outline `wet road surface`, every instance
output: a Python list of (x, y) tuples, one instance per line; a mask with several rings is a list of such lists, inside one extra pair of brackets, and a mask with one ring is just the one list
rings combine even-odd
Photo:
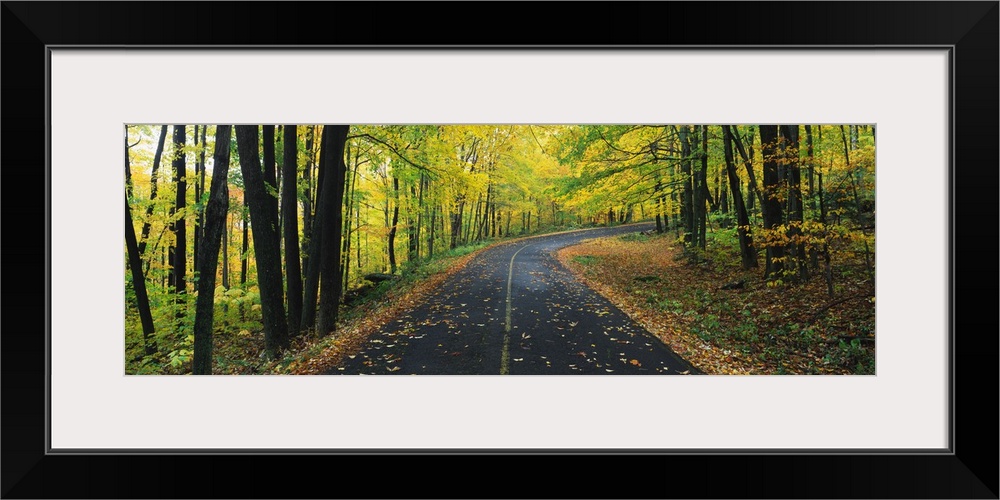
[(697, 372), (689, 364), (600, 295), (580, 282), (555, 259), (554, 251), (592, 238), (633, 233), (652, 228), (650, 223), (551, 234), (502, 244), (484, 251), (446, 281), (422, 303), (392, 321), (369, 338), (360, 352), (329, 372), (333, 374), (472, 374), (494, 375), (587, 374), (676, 374)]

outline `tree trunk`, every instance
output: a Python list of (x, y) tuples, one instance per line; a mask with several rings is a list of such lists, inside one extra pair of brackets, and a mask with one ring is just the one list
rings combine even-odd
[[(763, 165), (763, 190), (764, 200), (763, 207), (764, 228), (773, 232), (782, 224), (782, 208), (778, 193), (781, 188), (781, 179), (778, 170), (778, 162), (780, 153), (778, 147), (778, 127), (774, 125), (761, 125), (759, 129), (762, 147)], [(784, 253), (783, 246), (769, 242), (766, 246), (766, 260), (765, 279), (781, 278), (784, 267), (783, 263)]]
[(287, 290), (288, 331), (290, 336), (298, 336), (301, 326), (301, 317), (303, 290), (300, 262), (297, 199), (297, 125), (284, 125), (283, 130), (283, 150), (281, 212), (285, 251), (286, 286)]
[(167, 133), (168, 125), (162, 125), (155, 153), (151, 172), (150, 185), (150, 200), (146, 210), (145, 217), (141, 230), (141, 236), (138, 243), (138, 250), (140, 257), (144, 255), (151, 226), (150, 220), (154, 209), (153, 205), (157, 195), (157, 184), (158, 172)]
[(177, 220), (172, 223), (175, 240), (175, 247), (173, 247), (172, 264), (172, 277), (171, 282), (176, 293), (181, 294), (186, 293), (186, 228), (184, 212), (186, 205), (186, 156), (183, 150), (186, 138), (185, 125), (174, 125), (173, 130), (174, 156), (172, 164), (174, 171), (174, 180), (176, 187), (176, 194), (175, 213)]
[(278, 206), (278, 198), (275, 147), (275, 125), (262, 125), (263, 147), (263, 178), (273, 219), (279, 221)]
[(816, 209), (816, 202), (814, 186), (814, 177), (815, 173), (814, 160), (814, 149), (812, 131), (811, 125), (805, 125), (807, 152), (808, 185), (808, 189), (811, 209), (815, 211)]
[(729, 126), (723, 125), (724, 152), (727, 175), (733, 198), (734, 205), (737, 215), (737, 229), (741, 254), (742, 266), (745, 270), (757, 267), (756, 249), (753, 247), (752, 238), (749, 230), (750, 224), (740, 187), (740, 181), (736, 171), (731, 136), (728, 132)]
[(227, 290), (230, 288), (229, 263), (229, 250), (228, 246), (230, 229), (231, 229), (227, 212), (226, 217), (226, 228), (222, 234), (222, 251), (221, 249), (222, 257), (222, 287)]
[(435, 205), (431, 207), (429, 222), (429, 228), (427, 240), (427, 253), (428, 259), (433, 258), (434, 253), (435, 230), (437, 211), (437, 206)]
[(315, 200), (316, 210), (312, 219), (313, 223), (310, 235), (308, 249), (303, 259), (306, 276), (304, 283), (304, 291), (303, 306), (301, 318), (301, 328), (316, 327), (316, 316), (320, 282), (321, 261), (320, 257), (323, 251), (322, 239), (323, 235), (322, 227), (324, 223), (320, 206), (323, 194), (321, 180), (325, 180), (325, 171), (327, 167), (327, 158), (330, 148), (331, 134), (327, 133), (324, 126), (320, 139), (320, 148), (318, 166), (316, 195)]
[(324, 135), (331, 133), (329, 144), (333, 147), (326, 157), (327, 171), (324, 177), (323, 193), (319, 203), (319, 209), (322, 213), (322, 239), (324, 243), (320, 258), (321, 262), (320, 279), (320, 302), (317, 326), (319, 334), (325, 336), (335, 330), (341, 293), (340, 281), (341, 277), (339, 272), (343, 216), (342, 212), (346, 173), (346, 165), (344, 161), (344, 153), (349, 125), (329, 125), (324, 128)]
[(662, 204), (662, 199), (660, 194), (661, 188), (661, 183), (658, 179), (654, 188), (654, 197), (656, 201), (655, 215), (656, 227), (656, 232), (661, 235), (664, 231), (663, 225), (661, 220)]
[[(195, 167), (194, 198), (196, 206), (196, 216), (192, 238), (193, 242), (192, 265), (196, 272), (198, 268), (198, 259), (200, 234), (203, 224), (203, 210), (200, 205), (204, 187), (202, 180), (202, 173), (203, 165), (200, 157), (196, 152), (195, 157)], [(199, 146), (199, 133), (200, 127), (197, 125), (193, 125), (193, 140), (195, 151)]]
[[(753, 167), (752, 159), (745, 149), (739, 136), (735, 125), (729, 128), (730, 133), (730, 137), (732, 141), (743, 161), (748, 175), (748, 181), (750, 190), (760, 203), (762, 211), (765, 210), (766, 204), (763, 198), (763, 193), (758, 189)], [(748, 206), (752, 209), (754, 205), (753, 201), (748, 194)]]
[(459, 236), (462, 226), (462, 213), (464, 209), (464, 202), (459, 202), (456, 211), (451, 214), (451, 222), (450, 249), (454, 249), (457, 247)]
[(397, 177), (393, 177), (394, 203), (393, 213), (388, 234), (388, 256), (390, 267), (390, 274), (396, 274), (397, 265), (395, 257), (395, 238), (397, 230), (399, 211), (399, 185)]
[(307, 162), (302, 174), (302, 179), (304, 183), (302, 198), (303, 211), (302, 218), (303, 222), (301, 246), (300, 251), (302, 258), (302, 262), (301, 269), (308, 269), (308, 250), (313, 227), (313, 220), (311, 196), (312, 182), (313, 158), (313, 148), (314, 142), (315, 126), (312, 126), (307, 129), (306, 141), (305, 145), (307, 153)]
[(202, 374), (212, 374), (212, 363), (214, 302), (216, 275), (221, 238), (226, 229), (226, 217), (228, 209), (228, 176), (231, 130), (229, 125), (217, 125), (216, 134), (213, 173), (209, 197), (204, 213), (204, 236), (200, 250), (199, 264), (196, 268), (199, 276), (194, 331), (193, 373), (197, 375)]
[(280, 249), (277, 215), (273, 202), (274, 198), (269, 192), (262, 174), (258, 150), (258, 126), (236, 125), (237, 145), (253, 230), (254, 248), (261, 305), (261, 310), (265, 341), (265, 352), (269, 358), (274, 359), (280, 351), (288, 346), (288, 332), (284, 307)]
[(683, 189), (681, 193), (681, 217), (685, 225), (685, 229), (683, 239), (685, 246), (689, 246), (693, 244), (693, 239), (696, 235), (695, 226), (695, 216), (694, 211), (695, 205), (693, 184), (696, 180), (692, 174), (690, 158), (691, 153), (691, 149), (688, 137), (688, 129), (686, 125), (680, 127), (679, 136), (682, 150), (681, 171), (683, 179)]
[(720, 211), (725, 214), (729, 213), (730, 210), (729, 205), (729, 194), (727, 188), (727, 183), (721, 179), (721, 174), (717, 169), (716, 176), (717, 192), (718, 194)]
[(702, 140), (701, 163), (701, 168), (698, 174), (698, 181), (700, 185), (701, 195), (698, 205), (697, 213), (699, 218), (698, 225), (699, 234), (698, 239), (699, 246), (702, 250), (706, 250), (707, 240), (707, 215), (706, 202), (710, 204), (712, 203), (707, 185), (708, 155), (708, 129), (707, 125), (702, 125)]
[(804, 280), (808, 278), (808, 271), (805, 258), (805, 246), (800, 240), (803, 215), (801, 188), (801, 171), (799, 163), (799, 125), (780, 125), (781, 141), (783, 145), (783, 157), (788, 175), (789, 221), (789, 228), (788, 232), (789, 240), (788, 250), (792, 255), (799, 279)]
[(241, 209), (242, 235), (241, 246), (241, 267), (240, 284), (245, 285), (247, 281), (249, 252), (249, 212), (246, 192), (244, 189), (243, 202)]
[[(346, 207), (344, 211), (346, 215), (344, 223), (343, 247), (342, 286), (344, 292), (346, 293), (349, 287), (349, 281), (351, 259), (350, 258), (352, 231), (351, 221), (354, 211), (356, 195), (356, 187), (360, 162), (359, 155), (354, 155), (353, 166), (353, 174), (345, 181), (347, 185), (345, 195), (346, 199), (345, 203)], [(345, 146), (346, 151), (347, 161), (349, 164), (352, 158), (350, 143)]]
[(156, 341), (154, 336), (155, 330), (147, 292), (141, 257), (139, 251), (131, 211), (126, 193), (125, 206), (125, 233), (129, 265), (132, 275), (133, 287), (136, 297), (136, 302), (143, 331), (144, 351), (147, 356), (155, 354), (157, 350)]

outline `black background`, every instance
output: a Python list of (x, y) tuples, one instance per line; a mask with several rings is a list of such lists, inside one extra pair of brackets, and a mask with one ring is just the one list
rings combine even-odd
[[(998, 334), (997, 305), (998, 131), (998, 2), (988, 2), (554, 3), (406, 3), (2, 2), (2, 151), (7, 239), (1, 250), (8, 267), (2, 335), (2, 497), (123, 498), (503, 497), (634, 498), (998, 498)], [(954, 244), (954, 454), (919, 455), (831, 454), (567, 454), (483, 452), (475, 456), (434, 452), (389, 454), (309, 455), (161, 454), (45, 455), (46, 244), (45, 157), (45, 45), (103, 45), (473, 45), (546, 45), (550, 44), (653, 45), (905, 46), (954, 45), (954, 194), (952, 231)], [(657, 425), (652, 415), (629, 415), (639, 425)], [(191, 407), (190, 420), (176, 423), (184, 427), (198, 418)], [(81, 321), (80, 334), (97, 327)], [(12, 267), (28, 274), (10, 275)], [(915, 282), (923, 270), (913, 269)]]

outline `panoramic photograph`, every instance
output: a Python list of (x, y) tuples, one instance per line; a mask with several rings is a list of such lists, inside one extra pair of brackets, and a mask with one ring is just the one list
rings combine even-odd
[(870, 375), (876, 374), (875, 290), (875, 126), (870, 124), (410, 124), (297, 124), (230, 125), (125, 124), (124, 370), (127, 375)]

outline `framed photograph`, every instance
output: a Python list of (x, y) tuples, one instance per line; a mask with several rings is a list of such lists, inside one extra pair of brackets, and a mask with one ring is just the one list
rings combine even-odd
[[(4, 164), (17, 197), (7, 208), (13, 235), (38, 235), (9, 242), (12, 269), (45, 269), (44, 276), (26, 278), (38, 292), (10, 294), (4, 346), (3, 497), (67, 496), (187, 497), (191, 496), (296, 497), (312, 494), (296, 485), (307, 461), (342, 470), (357, 484), (331, 496), (375, 496), (836, 497), (998, 498), (996, 425), (996, 402), (997, 335), (996, 304), (996, 242), (980, 224), (995, 224), (997, 215), (998, 2), (844, 3), (664, 3), (598, 6), (585, 16), (594, 34), (585, 37), (550, 15), (483, 4), (474, 24), (517, 25), (522, 32), (565, 31), (565, 45), (488, 38), (494, 28), (438, 39), (456, 28), (441, 5), (329, 4), (321, 17), (312, 3), (250, 3), (233, 12), (234, 4), (4, 2)], [(529, 376), (138, 376), (123, 347), (123, 129), (150, 142), (174, 123), (202, 124), (201, 148), (218, 124), (697, 124), (690, 131), (705, 141), (725, 124), (821, 123), (849, 150), (870, 140), (874, 196), (867, 210), (855, 191), (856, 213), (871, 212), (877, 250), (863, 256), (877, 291), (872, 302), (878, 350), (849, 368), (859, 375), (769, 376), (631, 377)], [(541, 461), (562, 460), (612, 473), (624, 463), (641, 473), (640, 485), (555, 474)], [(413, 456), (463, 475), (477, 473), (490, 493), (431, 484)], [(503, 479), (514, 466), (548, 479), (539, 492)], [(484, 473), (474, 455), (493, 455), (507, 472)], [(255, 469), (278, 478), (273, 485), (243, 479)], [(200, 471), (211, 471), (212, 490), (195, 488)], [(41, 198), (28, 185), (45, 187)]]

